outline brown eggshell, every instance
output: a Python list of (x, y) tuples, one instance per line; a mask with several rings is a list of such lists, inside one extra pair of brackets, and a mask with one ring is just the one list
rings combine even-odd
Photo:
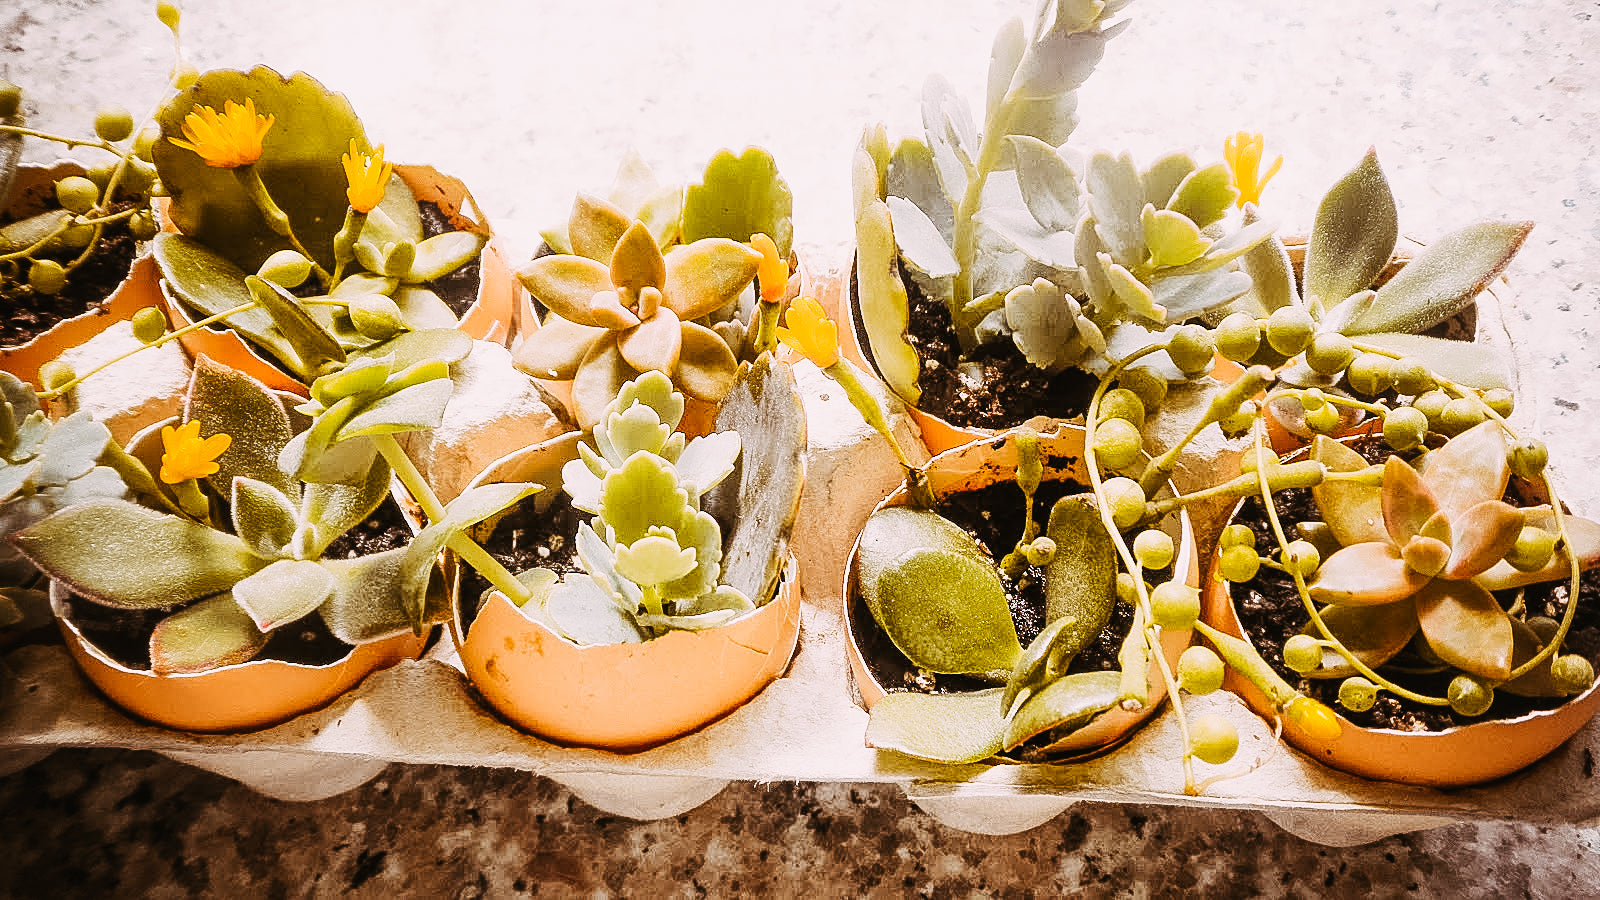
[[(480, 282), (478, 296), (456, 326), (471, 337), (506, 345), (510, 340), (520, 284), (516, 281), (482, 213), (462, 182), (428, 166), (395, 166), (395, 173), (409, 186), (418, 202), (435, 202), (455, 227), (490, 237), (480, 256)], [(178, 340), (192, 357), (205, 355), (264, 382), (270, 388), (306, 396), (309, 389), (259, 353), (233, 330), (205, 328), (193, 331)], [(162, 292), (159, 298), (174, 331), (194, 324), (187, 310)], [(173, 230), (169, 220), (163, 227)]]
[[(927, 465), (930, 485), (937, 496), (985, 487), (998, 482), (1015, 480), (1016, 444), (1003, 432), (999, 437), (979, 443), (971, 443), (939, 454)], [(1109, 710), (1052, 747), (1052, 754), (1063, 761), (1106, 752), (1127, 740), (1135, 730), (1158, 711), (1167, 693), (1158, 661), (1152, 660), (1148, 676), (1150, 687), (1149, 703), (1141, 711)], [(855, 637), (854, 604), (850, 600), (855, 594), (855, 561), (860, 539), (847, 562), (843, 588), (846, 612), (846, 654), (864, 706), (869, 710), (888, 692), (869, 672)], [(1066, 456), (1072, 463), (1065, 476), (1087, 482), (1087, 474), (1083, 466), (1084, 431), (1080, 426), (1061, 425), (1041, 438), (1041, 451), (1046, 458)], [(1195, 584), (1199, 570), (1193, 535), (1187, 515), (1180, 516), (1180, 538), (1173, 571), (1186, 572), (1186, 583)], [(1193, 630), (1162, 632), (1162, 654), (1171, 670), (1176, 671), (1178, 658), (1193, 641)], [(905, 504), (906, 496), (903, 486), (880, 503), (876, 509)]]
[(786, 669), (798, 641), (800, 598), (792, 557), (777, 596), (766, 605), (723, 627), (697, 632), (675, 631), (644, 643), (578, 646), (526, 617), (502, 594), (495, 591), (474, 622), (459, 652), (468, 675), (485, 700), (517, 726), (555, 742), (627, 751), (646, 748), (681, 736), (727, 714), (756, 695)]
[[(1435, 732), (1408, 732), (1357, 727), (1340, 714), (1341, 734), (1331, 742), (1312, 737), (1292, 721), (1282, 717), (1283, 736), (1294, 747), (1329, 766), (1367, 778), (1442, 788), (1469, 786), (1508, 775), (1544, 757), (1582, 728), (1600, 709), (1600, 682), (1560, 707), (1511, 719), (1490, 720)], [(1234, 605), (1230, 585), (1215, 569), (1219, 562), (1214, 558), (1202, 593), (1202, 619), (1222, 632), (1246, 639)], [(1257, 714), (1270, 721), (1279, 719), (1271, 701), (1249, 682), (1229, 668), (1224, 686), (1245, 701)]]
[(256, 660), (203, 673), (162, 676), (125, 667), (88, 642), (68, 618), (56, 619), (70, 651), (88, 678), (117, 705), (139, 717), (172, 729), (204, 733), (256, 731), (329, 704), (372, 672), (420, 656), (428, 637), (405, 634), (353, 648), (345, 658), (327, 666), (310, 666), (271, 660)]

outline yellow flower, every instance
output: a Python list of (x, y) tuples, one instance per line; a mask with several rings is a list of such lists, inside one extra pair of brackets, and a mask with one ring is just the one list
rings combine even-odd
[(787, 261), (780, 257), (775, 242), (764, 233), (757, 233), (751, 237), (749, 245), (763, 256), (758, 266), (757, 279), (760, 286), (762, 302), (772, 303), (780, 301), (786, 291), (789, 274)]
[(799, 297), (790, 305), (783, 318), (787, 326), (777, 328), (778, 339), (800, 353), (820, 368), (827, 369), (838, 361), (837, 325), (825, 316), (819, 301), (808, 297)]
[(247, 98), (242, 107), (231, 100), (226, 102), (223, 114), (219, 115), (212, 107), (201, 105), (187, 115), (181, 128), (185, 139), (169, 138), (170, 143), (199, 154), (208, 166), (222, 168), (237, 168), (255, 163), (262, 156), (262, 139), (275, 121), (275, 115), (257, 115), (252, 98)]
[(384, 147), (380, 144), (370, 157), (357, 151), (356, 141), (351, 139), (349, 153), (341, 157), (348, 183), (347, 196), (351, 207), (359, 213), (368, 213), (380, 204), (393, 171), (393, 164), (384, 161)]
[(164, 450), (160, 472), (160, 479), (167, 484), (178, 484), (184, 481), (209, 476), (219, 470), (219, 465), (213, 461), (229, 448), (232, 438), (226, 433), (218, 433), (203, 439), (199, 437), (200, 420), (192, 420), (179, 427), (163, 426), (161, 434)]
[(1239, 191), (1237, 206), (1241, 208), (1247, 203), (1259, 203), (1262, 192), (1267, 184), (1279, 169), (1283, 160), (1281, 156), (1276, 158), (1263, 176), (1258, 174), (1264, 148), (1264, 139), (1262, 135), (1240, 131), (1230, 138), (1225, 139), (1224, 158), (1233, 175), (1234, 184)]

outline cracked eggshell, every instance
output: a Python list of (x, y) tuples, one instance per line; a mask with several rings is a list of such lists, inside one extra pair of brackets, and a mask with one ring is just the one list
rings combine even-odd
[[(927, 466), (929, 484), (936, 496), (978, 489), (998, 482), (1015, 480), (1017, 458), (1015, 444), (1008, 432), (994, 438), (937, 454)], [(1135, 713), (1117, 707), (1100, 715), (1066, 739), (1051, 746), (1061, 762), (1101, 754), (1121, 745), (1160, 710), (1167, 695), (1158, 660), (1152, 660), (1147, 678), (1150, 686), (1148, 705)], [(859, 538), (845, 570), (843, 593), (845, 600), (846, 653), (862, 704), (869, 711), (889, 690), (872, 676), (855, 635), (871, 617), (857, 599), (855, 563), (859, 545)], [(1083, 460), (1084, 432), (1080, 426), (1062, 424), (1041, 436), (1040, 451), (1052, 465), (1059, 459), (1067, 460), (1067, 470), (1047, 466), (1044, 476), (1089, 482)], [(1200, 574), (1194, 536), (1187, 516), (1181, 514), (1176, 525), (1174, 572), (1184, 572), (1186, 584), (1195, 584)], [(1175, 672), (1179, 655), (1193, 642), (1193, 630), (1162, 632), (1162, 656)], [(905, 504), (907, 498), (903, 486), (879, 503), (877, 509)]]
[[(57, 621), (70, 652), (85, 675), (118, 706), (141, 718), (177, 730), (204, 733), (248, 732), (266, 728), (330, 703), (373, 672), (419, 656), (429, 636), (406, 633), (353, 648), (342, 660), (325, 666), (310, 666), (274, 660), (255, 660), (202, 673), (161, 676), (121, 665), (87, 640), (69, 618), (58, 616)], [(50, 592), (57, 601), (66, 595), (66, 589), (53, 582)]]

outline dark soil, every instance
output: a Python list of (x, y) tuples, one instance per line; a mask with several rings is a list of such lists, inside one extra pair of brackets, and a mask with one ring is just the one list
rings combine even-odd
[[(0, 308), (5, 311), (0, 320), (0, 346), (10, 347), (21, 346), (61, 322), (97, 308), (109, 297), (127, 276), (136, 253), (137, 243), (122, 221), (107, 226), (95, 251), (84, 263), (70, 273), (67, 285), (55, 295), (40, 294), (27, 285), (25, 269), (16, 282), (0, 283)], [(81, 250), (48, 254), (52, 258), (67, 266)], [(112, 212), (118, 212), (131, 206), (125, 202), (112, 206)], [(8, 222), (0, 216), (0, 225)]]
[[(446, 303), (458, 318), (464, 316), (478, 295), (481, 281), (481, 260), (475, 260), (427, 285)], [(430, 237), (459, 230), (435, 202), (422, 201), (418, 203), (425, 236)]]
[[(122, 665), (132, 669), (149, 671), (149, 639), (157, 623), (181, 607), (136, 611), (115, 609), (75, 596), (70, 599), (70, 618), (88, 640)], [(256, 658), (319, 666), (335, 663), (347, 656), (352, 648), (329, 632), (321, 616), (313, 614), (276, 630)], [(371, 517), (336, 540), (325, 553), (326, 558), (353, 558), (403, 546), (409, 542), (412, 532), (395, 502), (388, 498)]]
[[(1245, 632), (1271, 666), (1294, 687), (1321, 701), (1360, 727), (1415, 731), (1436, 731), (1489, 719), (1508, 719), (1563, 705), (1567, 698), (1528, 698), (1496, 690), (1494, 703), (1484, 716), (1464, 718), (1447, 707), (1418, 704), (1380, 690), (1376, 704), (1366, 712), (1356, 713), (1336, 704), (1341, 679), (1307, 679), (1285, 666), (1282, 659), (1282, 645), (1310, 621), (1291, 580), (1282, 573), (1263, 566), (1254, 580), (1234, 587), (1235, 607)], [(1600, 668), (1600, 576), (1592, 569), (1580, 579), (1580, 603), (1562, 652), (1580, 653)], [(1563, 580), (1524, 588), (1523, 595), (1529, 616), (1547, 616), (1560, 621), (1566, 608), (1569, 583)], [(1310, 490), (1296, 489), (1275, 493), (1278, 514), (1287, 530), (1296, 522), (1320, 519)], [(1383, 674), (1409, 689), (1432, 696), (1443, 696), (1452, 676), (1436, 674), (1397, 674), (1386, 667)], [(1235, 521), (1248, 525), (1255, 533), (1258, 548), (1275, 546), (1258, 497), (1246, 499)], [(1380, 439), (1357, 441), (1354, 447), (1372, 462), (1381, 462), (1391, 453)], [(1391, 666), (1423, 665), (1408, 649), (1393, 661)], [(1508, 609), (1515, 600), (1516, 591), (1501, 591), (1494, 596)]]
[[(569, 496), (563, 491), (557, 491), (545, 513), (539, 513), (532, 499), (520, 503), (496, 524), (493, 533), (486, 539), (479, 537), (479, 543), (515, 575), (534, 568), (546, 568), (561, 573), (577, 572), (581, 567), (577, 559), (574, 539), (580, 522), (591, 518), (588, 514), (572, 507)], [(462, 599), (463, 625), (469, 627), (490, 588), (490, 583), (469, 566), (461, 566), (459, 594)], [(475, 598), (475, 602), (468, 604), (466, 598)]]
[[(910, 302), (908, 340), (921, 360), (919, 408), (958, 426), (997, 429), (1010, 428), (1038, 415), (1066, 419), (1083, 416), (1098, 381), (1093, 376), (1073, 366), (1051, 376), (1029, 363), (1011, 341), (995, 341), (978, 347), (964, 360), (948, 307), (940, 300), (928, 297), (901, 263), (901, 274)], [(857, 282), (852, 268), (850, 287), (856, 334), (866, 335), (857, 294)], [(871, 349), (863, 338), (861, 348), (869, 363), (873, 362)]]
[[(858, 594), (851, 598), (852, 629), (859, 649), (873, 677), (887, 690), (912, 690), (928, 693), (955, 693), (993, 687), (992, 683), (968, 676), (921, 673), (897, 650)], [(1005, 555), (1022, 534), (1024, 515), (1021, 490), (1012, 481), (943, 498), (938, 512), (973, 536), (992, 558)], [(1016, 580), (1000, 572), (1020, 642), (1025, 648), (1040, 632), (1045, 624), (1044, 570), (1032, 565)], [(1098, 637), (1074, 659), (1069, 669), (1071, 673), (1114, 670), (1119, 667), (1117, 654), (1133, 620), (1133, 607), (1119, 601)], [(1034, 496), (1035, 518), (1043, 529), (1053, 504), (1063, 496), (1082, 492), (1087, 488), (1073, 481), (1045, 481)], [(1162, 573), (1150, 573), (1152, 578), (1160, 581)]]

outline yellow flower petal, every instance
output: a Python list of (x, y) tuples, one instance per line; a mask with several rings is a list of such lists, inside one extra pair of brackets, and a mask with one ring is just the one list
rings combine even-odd
[(1264, 139), (1262, 135), (1241, 131), (1224, 141), (1224, 158), (1233, 175), (1234, 185), (1239, 191), (1237, 206), (1241, 208), (1247, 203), (1259, 203), (1261, 195), (1267, 184), (1280, 168), (1283, 161), (1281, 155), (1275, 159), (1265, 174), (1260, 174), (1259, 170), (1264, 148)]
[(242, 107), (231, 100), (225, 102), (224, 112), (219, 115), (214, 108), (201, 105), (187, 115), (182, 125), (184, 139), (169, 138), (170, 143), (199, 154), (208, 166), (223, 168), (237, 168), (255, 163), (262, 156), (262, 139), (275, 121), (275, 115), (257, 115), (253, 100), (248, 97)]
[(763, 256), (758, 266), (757, 277), (761, 292), (761, 300), (768, 303), (780, 302), (786, 290), (789, 274), (788, 262), (780, 257), (775, 242), (764, 233), (757, 233), (751, 237), (749, 245)]
[(218, 471), (220, 467), (214, 460), (227, 450), (231, 443), (231, 436), (220, 432), (203, 439), (199, 437), (200, 420), (192, 420), (179, 427), (163, 426), (161, 433), (164, 451), (160, 471), (161, 480), (168, 484), (177, 484), (184, 481), (208, 476)]
[(384, 147), (380, 144), (370, 156), (359, 153), (355, 139), (350, 140), (350, 152), (341, 157), (348, 184), (347, 197), (351, 207), (359, 213), (368, 213), (380, 204), (393, 171), (393, 164), (384, 161)]
[(784, 320), (786, 327), (780, 326), (777, 330), (778, 339), (800, 353), (820, 368), (826, 369), (838, 361), (837, 325), (827, 318), (819, 302), (811, 297), (801, 297), (792, 302), (785, 314)]

